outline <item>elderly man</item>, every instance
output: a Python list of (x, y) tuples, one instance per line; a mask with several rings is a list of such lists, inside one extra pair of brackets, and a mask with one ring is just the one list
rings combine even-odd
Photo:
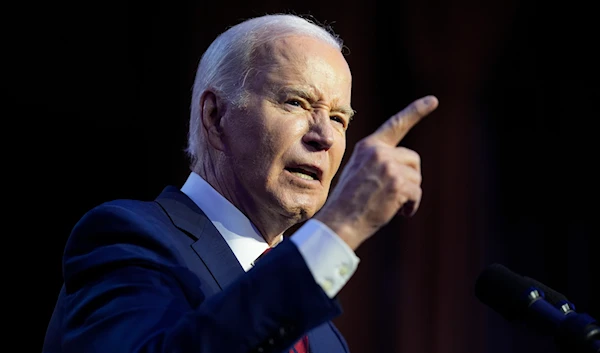
[[(437, 98), (430, 96), (417, 100), (358, 143), (332, 194), (328, 196), (331, 182), (339, 167), (346, 148), (345, 134), (352, 118), (350, 70), (341, 52), (341, 41), (327, 29), (293, 15), (268, 15), (244, 21), (221, 34), (206, 51), (199, 65), (192, 100), (188, 152), (191, 158), (191, 173), (182, 188), (168, 187), (153, 201), (117, 200), (100, 205), (87, 213), (75, 226), (64, 250), (64, 284), (47, 331), (43, 353), (133, 352), (348, 352), (347, 344), (330, 320), (342, 312), (335, 297), (360, 263), (353, 251), (399, 212), (409, 216), (417, 210), (421, 196), (419, 154), (397, 145), (414, 124), (437, 107)], [(283, 233), (291, 227), (307, 220), (292, 236), (284, 239)]]

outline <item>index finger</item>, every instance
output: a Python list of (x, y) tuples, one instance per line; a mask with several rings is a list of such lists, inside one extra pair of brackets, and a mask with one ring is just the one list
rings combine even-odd
[(404, 109), (391, 117), (378, 128), (371, 136), (371, 137), (393, 146), (396, 146), (413, 127), (424, 117), (436, 109), (439, 103), (437, 97), (430, 95), (421, 98), (414, 101)]

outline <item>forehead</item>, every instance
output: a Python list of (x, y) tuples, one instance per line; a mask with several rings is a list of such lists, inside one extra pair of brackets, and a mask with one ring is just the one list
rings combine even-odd
[(321, 40), (305, 36), (290, 36), (275, 40), (258, 48), (252, 66), (255, 71), (253, 83), (256, 89), (271, 91), (291, 86), (297, 87), (328, 99), (342, 100), (346, 105), (350, 103), (351, 87), (351, 74), (348, 64), (339, 49)]

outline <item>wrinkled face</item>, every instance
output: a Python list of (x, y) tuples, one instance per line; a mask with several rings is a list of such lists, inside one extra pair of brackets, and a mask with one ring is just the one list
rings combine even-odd
[(345, 133), (352, 114), (350, 105), (351, 93), (351, 75), (348, 65), (339, 50), (321, 41), (303, 36), (292, 36), (275, 41), (262, 48), (254, 65), (255, 70), (246, 83), (250, 94), (243, 108), (233, 108), (227, 113), (223, 123), (225, 133), (227, 162), (233, 174), (233, 189), (242, 208), (256, 208), (303, 221), (315, 214), (325, 203), (332, 179), (339, 168), (346, 146)]

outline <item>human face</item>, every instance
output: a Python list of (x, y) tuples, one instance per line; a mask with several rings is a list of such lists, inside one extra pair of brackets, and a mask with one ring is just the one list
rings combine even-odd
[[(226, 143), (225, 152), (229, 166), (234, 202), (247, 215), (262, 214), (263, 222), (277, 222), (279, 216), (297, 222), (313, 216), (325, 203), (332, 180), (340, 165), (346, 146), (346, 132), (352, 113), (350, 106), (351, 90), (351, 74), (347, 63), (339, 50), (319, 40), (302, 36), (293, 36), (273, 41), (261, 49), (253, 67), (257, 71), (249, 78), (247, 103), (241, 108), (233, 108), (227, 112), (222, 123)], [(261, 222), (259, 215), (253, 222)]]

